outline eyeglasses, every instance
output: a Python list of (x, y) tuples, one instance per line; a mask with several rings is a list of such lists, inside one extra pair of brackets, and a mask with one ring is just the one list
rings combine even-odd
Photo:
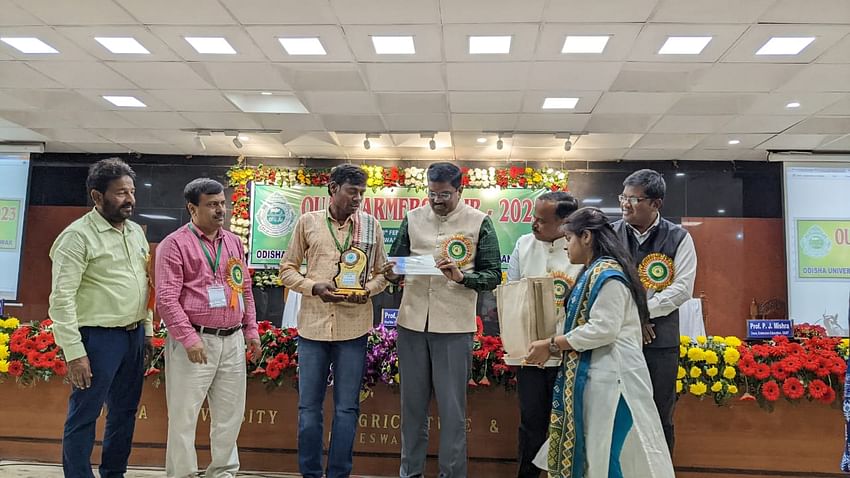
[(645, 197), (625, 196), (621, 194), (617, 197), (620, 203), (628, 203), (632, 206), (636, 206), (639, 203), (644, 200), (652, 199), (653, 198)]
[(432, 200), (439, 199), (443, 201), (447, 201), (451, 198), (454, 193), (455, 192), (444, 192), (436, 193), (432, 191), (429, 191), (428, 196), (429, 200)]

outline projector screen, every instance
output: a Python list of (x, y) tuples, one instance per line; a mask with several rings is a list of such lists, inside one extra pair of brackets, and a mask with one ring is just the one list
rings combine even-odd
[(5, 154), (0, 151), (0, 298), (9, 301), (17, 301), (21, 259), (23, 247), (24, 220), (28, 199), (28, 193), (30, 166), (29, 154)]
[(797, 323), (808, 323), (822, 325), (832, 336), (846, 336), (848, 332), (848, 314), (850, 310), (850, 155), (845, 162), (784, 162), (785, 212), (787, 271), (789, 302), (789, 317)]

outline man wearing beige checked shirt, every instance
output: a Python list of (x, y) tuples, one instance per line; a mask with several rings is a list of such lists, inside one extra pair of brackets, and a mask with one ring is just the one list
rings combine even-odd
[[(366, 173), (356, 165), (341, 165), (332, 170), (328, 187), (331, 198), (328, 209), (302, 214), (295, 227), (288, 248), (281, 262), (281, 276), (283, 285), (304, 295), (298, 317), (299, 405), (298, 448), (300, 473), (307, 478), (342, 478), (351, 475), (353, 445), (359, 413), (359, 395), (365, 364), (367, 334), (372, 325), (373, 312), (370, 297), (382, 292), (388, 283), (383, 274), (392, 269), (393, 263), (387, 262), (381, 226), (375, 218), (359, 209), (366, 187)], [(365, 254), (367, 280), (365, 284), (366, 293), (361, 295), (340, 294), (334, 283), (342, 257), (355, 248)], [(325, 476), (322, 465), (323, 421), (322, 407), (331, 366), (333, 370), (334, 402), (334, 415)], [(306, 275), (300, 274), (300, 267), (305, 258), (307, 263)]]

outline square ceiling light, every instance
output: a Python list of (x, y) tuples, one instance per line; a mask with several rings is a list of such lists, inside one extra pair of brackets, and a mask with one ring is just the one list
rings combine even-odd
[(700, 54), (707, 45), (711, 41), (712, 37), (684, 37), (672, 36), (667, 38), (664, 44), (658, 52), (658, 54), (667, 55), (665, 54), (676, 55), (695, 55)]
[(562, 49), (562, 53), (576, 53), (580, 54), (587, 53), (602, 53), (607, 45), (607, 44), (611, 36), (566, 36)]
[(117, 54), (151, 54), (143, 45), (141, 45), (138, 41), (131, 37), (95, 37), (94, 39), (112, 53)]
[(0, 37), (0, 40), (15, 48), (21, 52), (27, 54), (54, 54), (59, 53), (57, 50), (37, 38), (31, 37)]
[(415, 55), (415, 50), (414, 41), (412, 36), (372, 36), (371, 38), (376, 54)]
[(318, 37), (307, 37), (305, 38), (280, 38), (278, 39), (288, 55), (294, 56), (299, 55), (326, 55), (327, 53)]
[(469, 54), (506, 54), (510, 53), (512, 36), (469, 36)]
[(579, 98), (567, 97), (546, 97), (542, 106), (542, 109), (574, 109), (579, 101)]
[(222, 37), (184, 37), (187, 42), (200, 54), (236, 54), (236, 52), (226, 39)]
[(132, 107), (137, 108), (146, 107), (146, 105), (138, 99), (132, 96), (109, 96), (107, 95), (102, 97), (114, 105), (120, 107)]
[(763, 45), (756, 53), (756, 55), (797, 55), (811, 43), (815, 40), (815, 37), (773, 37)]
[(283, 94), (267, 95), (251, 93), (225, 93), (225, 97), (238, 108), (242, 111), (248, 113), (266, 113), (289, 114), (303, 114), (310, 113), (297, 97), (291, 94)]

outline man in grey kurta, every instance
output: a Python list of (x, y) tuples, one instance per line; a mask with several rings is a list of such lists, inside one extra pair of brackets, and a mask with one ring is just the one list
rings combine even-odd
[(489, 216), (461, 202), (461, 170), (451, 163), (434, 163), (428, 169), (428, 191), (430, 207), (423, 207), (410, 211), (403, 222), (389, 256), (435, 256), (443, 276), (407, 276), (398, 321), (398, 349), (401, 380), (401, 415), (402, 444), (400, 478), (423, 477), (428, 441), (428, 409), (432, 390), (436, 397), (439, 409), (440, 437), (439, 459), (440, 477), (463, 478), (467, 477), (466, 434), (466, 392), (471, 360), (473, 334), (476, 329), (476, 307), (478, 292), (494, 289), (501, 281), (499, 243)]

